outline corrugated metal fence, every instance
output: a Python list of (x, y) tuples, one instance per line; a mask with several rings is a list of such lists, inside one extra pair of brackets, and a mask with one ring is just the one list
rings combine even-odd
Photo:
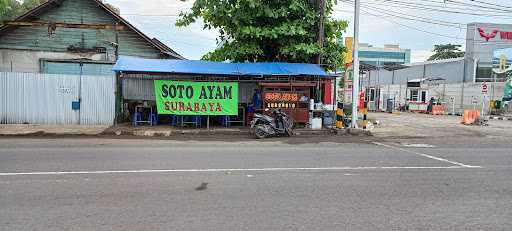
[[(115, 80), (114, 76), (88, 76), (68, 75), (61, 75), (30, 73), (0, 72), (0, 123), (7, 124), (27, 123), (34, 124), (72, 124), (95, 125), (112, 125), (115, 117)], [(73, 110), (72, 103), (81, 99), (80, 110)]]

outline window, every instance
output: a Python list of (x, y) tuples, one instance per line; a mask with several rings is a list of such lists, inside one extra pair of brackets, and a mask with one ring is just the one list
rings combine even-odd
[(493, 74), (492, 67), (478, 67), (476, 73), (476, 82), (489, 82), (493, 81)]
[(376, 89), (374, 88), (370, 88), (366, 89), (366, 91), (365, 100), (370, 102), (374, 102), (376, 99)]
[(411, 92), (409, 100), (415, 102), (419, 101), (418, 100), (419, 92), (419, 90), (411, 90)]
[(416, 102), (421, 102), (426, 103), (427, 101), (428, 91), (426, 90), (415, 89), (411, 89), (410, 92), (409, 101)]

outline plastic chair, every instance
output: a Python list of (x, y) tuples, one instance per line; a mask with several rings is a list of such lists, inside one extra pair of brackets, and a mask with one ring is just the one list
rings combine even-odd
[(139, 121), (142, 121), (142, 114), (139, 112), (135, 112), (133, 116), (132, 124), (135, 128), (137, 126)]
[(219, 119), (221, 121), (219, 121), (222, 126), (229, 127), (230, 123), (230, 121), (229, 123), (230, 119), (229, 116), (220, 116)]
[(175, 115), (170, 115), (170, 125), (175, 127), (176, 125), (177, 127), (177, 116)]
[(173, 126), (174, 116), (175, 115), (169, 115), (169, 126)]
[(151, 113), (150, 116), (150, 118), (151, 126), (158, 125), (158, 118), (156, 114), (155, 113)]
[(175, 126), (176, 127), (180, 126), (181, 127), (183, 123), (183, 116), (173, 115), (171, 115), (171, 126)]
[(196, 128), (201, 127), (201, 124), (202, 120), (201, 116), (192, 116), (192, 123), (194, 124)]

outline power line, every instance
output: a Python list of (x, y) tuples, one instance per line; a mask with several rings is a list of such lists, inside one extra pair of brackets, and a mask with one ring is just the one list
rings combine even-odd
[[(481, 4), (493, 6), (505, 8), (510, 8), (510, 6), (500, 5), (501, 4), (490, 3), (482, 1), (476, 0), (470, 0), (473, 2), (481, 3)], [(447, 0), (449, 1), (451, 0)]]
[[(463, 2), (455, 0), (442, 0), (438, 1), (434, 0), (419, 0), (419, 1), (438, 4), (443, 7), (445, 7), (449, 5), (450, 4), (461, 6), (467, 6), (471, 8), (468, 10), (482, 10), (482, 9), (499, 11), (501, 13), (512, 12), (512, 10), (507, 10), (508, 7), (503, 7), (499, 8), (491, 6), (481, 5), (470, 3)], [(411, 2), (406, 2), (409, 3)]]
[[(374, 14), (365, 10), (360, 10), (371, 16), (376, 17), (397, 25), (400, 26), (410, 29), (425, 33), (432, 35), (459, 40), (464, 40), (467, 42), (472, 42), (476, 44), (486, 45), (487, 44), (500, 44), (502, 45), (509, 44), (508, 42), (496, 41), (491, 42), (489, 41), (485, 41), (479, 40), (472, 38), (461, 38), (457, 36), (452, 36), (429, 31), (412, 26), (397, 22), (386, 18), (381, 15)], [(353, 11), (335, 9), (336, 11), (341, 12), (354, 13)], [(341, 0), (341, 2), (347, 3), (353, 5), (354, 3), (348, 0)]]
[[(512, 12), (512, 10), (507, 10), (508, 7), (497, 5), (490, 4), (488, 3), (484, 3), (493, 6), (500, 6), (500, 8), (486, 6), (484, 5), (480, 5), (471, 3), (467, 3), (459, 1), (453, 0), (446, 0), (446, 2), (449, 2), (453, 4), (467, 6), (472, 6), (476, 8), (477, 9), (485, 8), (486, 9), (491, 9), (506, 12)], [(480, 1), (471, 1), (474, 2), (482, 2)]]
[[(390, 5), (394, 5), (397, 7), (411, 9), (421, 10), (433, 12), (439, 12), (457, 14), (470, 15), (477, 16), (496, 17), (500, 17), (511, 18), (510, 14), (499, 14), (496, 12), (483, 11), (482, 13), (474, 12), (474, 9), (465, 9), (472, 11), (470, 12), (466, 11), (462, 11), (461, 9), (439, 6), (435, 6), (423, 4), (406, 2), (390, 0), (380, 0), (384, 2), (365, 2), (368, 4), (373, 4), (382, 6), (386, 7), (390, 7)], [(498, 13), (504, 13), (503, 11)], [(389, 2), (390, 4), (385, 4)], [(380, 1), (378, 0), (374, 0), (375, 1)]]
[[(451, 22), (439, 20), (437, 20), (430, 18), (412, 15), (401, 13), (399, 12), (381, 8), (365, 5), (366, 7), (371, 9), (376, 12), (384, 15), (378, 15), (381, 16), (387, 15), (395, 18), (399, 18), (412, 21), (416, 21), (430, 24), (460, 29), (464, 29), (466, 28), (466, 24), (462, 23)], [(342, 0), (342, 2), (351, 3), (347, 1), (346, 1)]]
[[(418, 28), (401, 23), (386, 18), (382, 18), (381, 16), (371, 13), (365, 10), (361, 9), (361, 10), (369, 15), (376, 17), (378, 17), (382, 19), (392, 23), (398, 25), (414, 30), (429, 34), (443, 37), (460, 40), (465, 40), (465, 39), (454, 36), (447, 35), (429, 31)], [(346, 1), (341, 0), (344, 2), (352, 4), (354, 3)]]
[(153, 17), (180, 17), (180, 15), (166, 14), (146, 14), (130, 13), (123, 13), (120, 15), (125, 16), (136, 16)]
[(430, 18), (418, 16), (411, 15), (398, 12), (387, 9), (377, 8), (379, 7), (366, 6), (369, 8), (379, 13), (407, 20), (428, 23), (430, 24), (443, 26), (456, 28), (461, 29), (466, 28), (466, 24), (462, 23), (451, 22), (439, 20), (437, 20)]
[[(381, 15), (374, 14), (365, 10), (360, 10), (371, 16), (388, 21), (388, 22), (410, 29), (425, 33), (442, 37), (454, 39), (459, 40), (472, 41), (479, 44), (510, 44), (507, 42), (498, 42), (500, 41), (490, 42), (482, 41), (471, 38), (463, 38), (456, 36), (452, 36), (429, 31), (412, 26), (397, 22), (386, 18)], [(336, 9), (336, 11), (342, 12), (353, 13), (353, 11), (342, 10)], [(342, 0), (342, 2), (353, 4), (354, 3), (349, 2), (346, 0)], [(459, 28), (462, 29), (464, 28)]]
[[(458, 26), (456, 25), (452, 25), (440, 23), (435, 22), (427, 20), (410, 18), (387, 13), (381, 12), (377, 12), (382, 14), (380, 15), (374, 14), (371, 16), (385, 17), (398, 18), (411, 21), (414, 21), (426, 23), (434, 25), (444, 26), (447, 27), (459, 29), (465, 29), (466, 27), (466, 26), (462, 24)], [(340, 11), (343, 12), (347, 12), (345, 11)], [(335, 11), (339, 11), (341, 10), (337, 10)]]
[[(489, 7), (461, 3), (459, 2), (451, 1), (449, 2), (455, 3), (460, 6), (469, 6), (470, 8), (465, 7), (449, 6), (448, 1), (450, 0), (442, 1), (442, 2), (430, 0), (421, 0), (422, 2), (433, 3), (435, 5), (408, 1), (394, 0), (372, 0), (374, 1), (378, 1), (387, 3), (391, 3), (407, 5), (411, 6), (421, 6), (426, 7), (437, 8), (453, 10), (472, 11), (476, 9), (480, 11), (485, 11), (491, 13), (507, 13), (512, 12), (512, 11), (501, 9)], [(477, 6), (477, 8), (474, 7)]]
[[(440, 1), (432, 0), (416, 0), (427, 3), (432, 3), (435, 5), (428, 4), (424, 4), (416, 2), (407, 1), (391, 0), (381, 0), (379, 1), (386, 2), (392, 2), (412, 5), (417, 5), (429, 7), (436, 7), (449, 8), (455, 10), (477, 10), (481, 11), (484, 9), (489, 12), (496, 13), (505, 13), (512, 12), (511, 10), (500, 8), (486, 6), (474, 4), (466, 3), (454, 0), (444, 0)], [(453, 6), (448, 6), (451, 4), (461, 6), (466, 6), (470, 8), (464, 8)], [(378, 0), (373, 0), (376, 1)]]
[[(512, 18), (509, 14), (503, 15), (505, 14), (489, 14), (489, 12), (485, 13), (469, 12), (457, 10), (452, 10), (449, 8), (441, 6), (427, 6), (424, 4), (420, 4), (400, 1), (392, 0), (374, 0), (375, 2), (369, 2), (363, 3), (367, 6), (369, 4), (377, 5), (387, 7), (397, 7), (409, 9), (424, 10), (424, 11), (437, 12), (468, 15), (478, 16), (493, 17), (508, 18)], [(391, 4), (385, 4), (389, 2)], [(504, 13), (503, 11), (499, 13)]]
[[(420, 17), (422, 16), (408, 14), (401, 12), (399, 12), (388, 9), (381, 8), (373, 6), (367, 5), (367, 7), (379, 12), (386, 13), (393, 16), (401, 17), (408, 16), (413, 18), (407, 18), (413, 20), (419, 19), (428, 20), (428, 23), (432, 22), (434, 24), (453, 25), (457, 27), (458, 28), (467, 24), (465, 23), (449, 21), (444, 21), (442, 20), (425, 17)], [(352, 3), (348, 0), (341, 0), (341, 2), (350, 3), (348, 4)], [(337, 10), (339, 9), (334, 9)], [(394, 15), (397, 14), (399, 15)]]

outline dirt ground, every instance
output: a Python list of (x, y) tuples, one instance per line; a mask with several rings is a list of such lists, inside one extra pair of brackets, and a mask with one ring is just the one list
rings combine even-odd
[(372, 131), (375, 137), (388, 138), (420, 138), (424, 137), (439, 138), (446, 137), (450, 138), (459, 137), (475, 137), (498, 138), (512, 138), (512, 121), (490, 120), (487, 126), (468, 126), (460, 123), (462, 117), (456, 116), (438, 116), (413, 113), (402, 113), (398, 114), (380, 113), (371, 113), (368, 117), (379, 122)]
[[(488, 142), (512, 141), (512, 121), (490, 120), (487, 126), (467, 126), (460, 123), (461, 117), (455, 116), (438, 116), (410, 113), (393, 114), (385, 113), (370, 113), (369, 118), (373, 121), (379, 121), (371, 131), (373, 136), (335, 135), (329, 132), (307, 132), (298, 130), (296, 136), (288, 138), (284, 137), (271, 138), (258, 141), (262, 142), (305, 143), (319, 143), (323, 142), (346, 143), (357, 143), (384, 140), (392, 142), (412, 142), (413, 140), (424, 141), (428, 139), (443, 142), (470, 142), (469, 140), (476, 139), (482, 141), (484, 137)], [(65, 126), (59, 125), (55, 126), (43, 125), (0, 125), (0, 137), (5, 138), (12, 136), (38, 137), (43, 136), (58, 138), (75, 137), (79, 136), (88, 137), (93, 136), (105, 138), (124, 139), (138, 139), (142, 138), (149, 139), (189, 140), (206, 141), (222, 141), (226, 142), (239, 141), (255, 141), (254, 137), (250, 135), (247, 130), (236, 128), (218, 128), (213, 132), (199, 132), (195, 129), (184, 130), (178, 129), (171, 129), (167, 126), (146, 127), (142, 126), (134, 128), (127, 124), (112, 128), (108, 128), (104, 126)], [(147, 136), (147, 131), (156, 132), (171, 132), (170, 136), (166, 137), (161, 135)], [(122, 134), (115, 134), (118, 129), (123, 130)]]

